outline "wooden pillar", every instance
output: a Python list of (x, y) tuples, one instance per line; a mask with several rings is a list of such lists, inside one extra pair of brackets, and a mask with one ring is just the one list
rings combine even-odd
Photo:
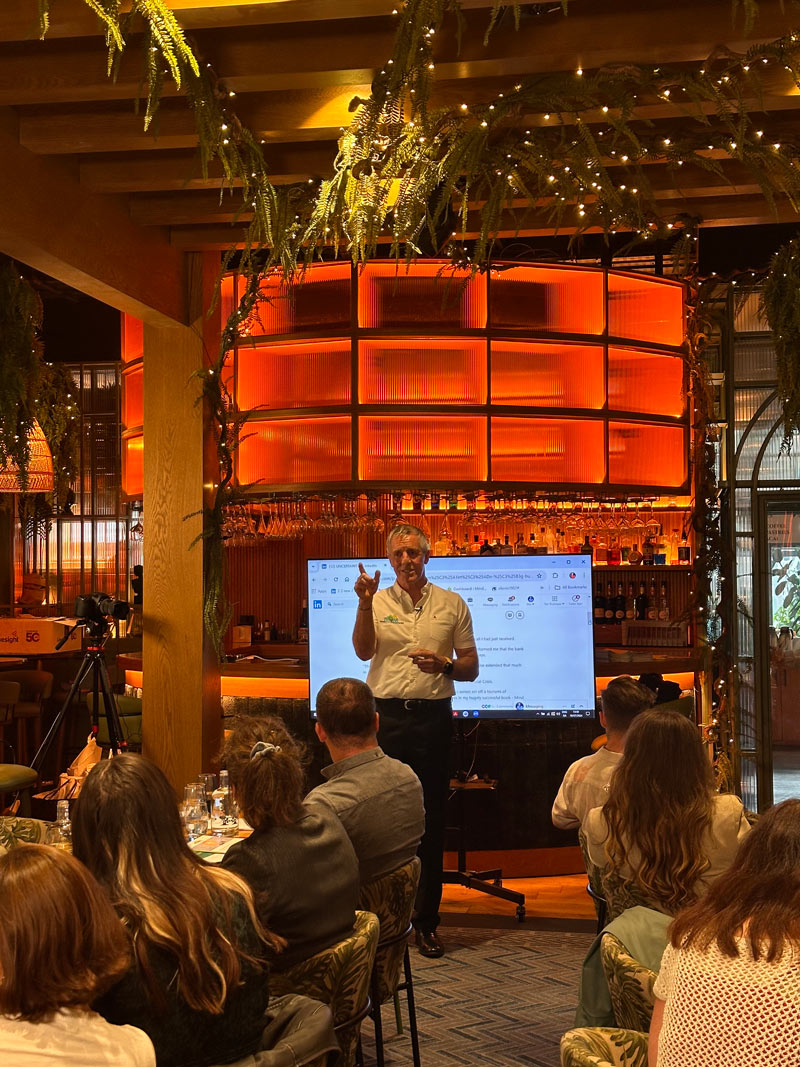
[(203, 530), (203, 507), (208, 501), (214, 476), (211, 437), (204, 405), (197, 402), (202, 386), (192, 375), (217, 357), (219, 331), (207, 317), (220, 260), (213, 254), (192, 254), (187, 263), (189, 326), (144, 326), (144, 526), (143, 659), (143, 751), (163, 769), (178, 792), (212, 761), (221, 741), (221, 719), (219, 667), (203, 626), (203, 543), (188, 547)]

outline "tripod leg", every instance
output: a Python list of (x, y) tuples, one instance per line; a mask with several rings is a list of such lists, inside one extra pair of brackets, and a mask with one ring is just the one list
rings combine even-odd
[(79, 689), (81, 684), (92, 667), (93, 663), (93, 656), (91, 652), (87, 652), (78, 671), (62, 707), (59, 711), (31, 763), (33, 769), (39, 770), (44, 759)]
[(111, 750), (115, 753), (127, 751), (127, 742), (124, 738), (116, 702), (112, 691), (105, 661), (100, 656), (96, 664), (103, 696), (109, 733), (109, 739)]

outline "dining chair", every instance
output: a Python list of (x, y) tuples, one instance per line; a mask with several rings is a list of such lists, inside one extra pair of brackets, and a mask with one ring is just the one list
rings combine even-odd
[[(5, 758), (5, 728), (13, 723), (14, 717), (14, 711), (20, 696), (20, 686), (19, 682), (7, 680), (0, 675), (0, 759)], [(12, 756), (15, 754), (12, 749)]]
[(16, 705), (14, 715), (17, 726), (17, 757), (23, 765), (29, 761), (28, 724), (33, 723), (33, 741), (34, 751), (38, 750), (42, 737), (42, 718), (44, 703), (52, 695), (54, 676), (46, 671), (30, 670), (3, 671), (3, 680), (18, 682), (20, 686), (20, 698)]
[(357, 911), (353, 932), (349, 937), (282, 972), (273, 972), (270, 977), (270, 992), (277, 996), (297, 993), (313, 998), (329, 1005), (333, 1015), (335, 1032), (341, 1051), (340, 1067), (351, 1067), (356, 1061), (361, 1023), (370, 1010), (369, 985), (379, 937), (379, 921), (376, 915), (367, 911)]
[(561, 1067), (648, 1067), (648, 1033), (618, 1028), (595, 1028), (587, 1027), (574, 1029), (564, 1034), (560, 1043), (560, 1057)]
[(377, 914), (380, 922), (380, 932), (375, 961), (371, 977), (370, 996), (372, 1004), (370, 1012), (375, 1031), (376, 1060), (378, 1067), (384, 1067), (384, 1045), (381, 1006), (390, 1000), (394, 1002), (397, 1033), (403, 1032), (398, 993), (405, 992), (409, 1019), (409, 1027), (414, 1067), (420, 1067), (420, 1052), (408, 940), (413, 931), (411, 920), (419, 879), (421, 864), (419, 858), (415, 857), (406, 864), (362, 886), (360, 897), (361, 907)]

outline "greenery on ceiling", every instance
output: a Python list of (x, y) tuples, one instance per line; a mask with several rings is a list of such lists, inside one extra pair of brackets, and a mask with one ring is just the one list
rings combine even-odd
[(0, 466), (15, 465), (22, 488), (27, 486), (30, 450), (28, 437), (36, 415), (36, 404), (41, 373), (41, 349), (39, 334), (42, 318), (42, 306), (38, 295), (20, 274), (18, 267), (9, 259), (3, 257), (0, 261), (0, 392)]
[(788, 451), (796, 434), (800, 431), (800, 240), (795, 239), (780, 249), (773, 258), (763, 291), (763, 308), (774, 338), (777, 361), (777, 380), (778, 392), (783, 408), (784, 431), (783, 450)]

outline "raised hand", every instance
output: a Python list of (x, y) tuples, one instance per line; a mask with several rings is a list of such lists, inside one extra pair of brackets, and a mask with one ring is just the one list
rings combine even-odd
[(363, 564), (359, 562), (359, 568), (360, 574), (353, 586), (354, 590), (361, 601), (370, 601), (378, 590), (380, 578), (380, 570), (376, 571), (374, 577), (370, 577), (364, 568)]

